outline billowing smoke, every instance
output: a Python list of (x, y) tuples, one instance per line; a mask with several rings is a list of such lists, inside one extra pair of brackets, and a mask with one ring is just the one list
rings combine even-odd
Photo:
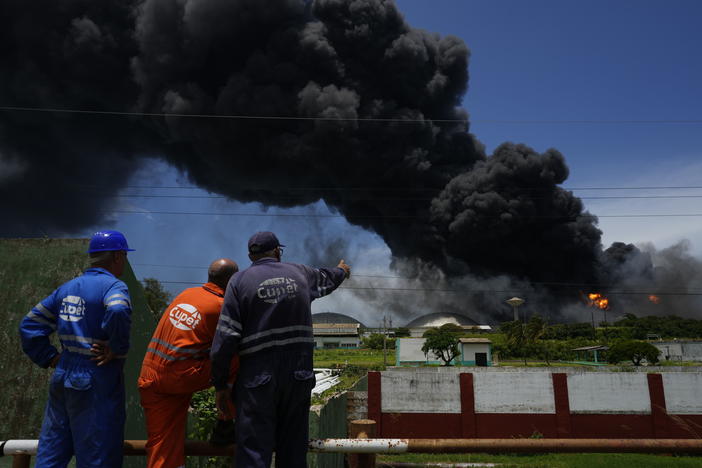
[[(103, 220), (111, 198), (140, 164), (134, 151), (148, 141), (143, 123), (121, 117), (103, 118), (92, 115), (73, 115), (46, 113), (2, 111), (0, 115), (0, 211), (3, 215), (0, 234), (24, 236), (71, 232)], [(29, 5), (18, 0), (0, 1), (0, 105), (51, 108), (127, 110), (138, 94), (138, 88), (130, 76), (130, 58), (139, 52), (133, 37), (134, 6), (127, 2), (39, 1)]]
[[(469, 50), (460, 39), (410, 28), (392, 0), (131, 0), (78, 0), (25, 2), (10, 0), (0, 2), (0, 103), (5, 106), (91, 110), (151, 114), (139, 116), (0, 111), (0, 208), (4, 215), (0, 235), (60, 234), (104, 222), (111, 198), (148, 157), (160, 157), (184, 171), (198, 186), (240, 201), (256, 201), (268, 206), (293, 207), (322, 200), (355, 224), (381, 235), (399, 264), (420, 264), (447, 278), (509, 278), (509, 282), (559, 292), (558, 282), (602, 282), (608, 277), (595, 218), (586, 213), (580, 200), (558, 186), (569, 176), (563, 156), (554, 149), (540, 154), (523, 145), (503, 144), (490, 157), (469, 130), (468, 115), (459, 105), (467, 89)], [(242, 118), (194, 118), (182, 114), (246, 117)]]
[(630, 244), (615, 243), (603, 253), (603, 269), (609, 277), (604, 291), (609, 293), (613, 311), (618, 314), (631, 313), (638, 316), (657, 315), (676, 315), (689, 318), (699, 318), (699, 312), (702, 307), (702, 296), (700, 288), (702, 281), (702, 261), (690, 255), (690, 246), (688, 241), (682, 241), (667, 248), (659, 250), (650, 244), (641, 245), (641, 249)]

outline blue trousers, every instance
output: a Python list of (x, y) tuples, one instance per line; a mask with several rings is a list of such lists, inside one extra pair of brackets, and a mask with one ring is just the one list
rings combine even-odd
[(36, 468), (65, 468), (74, 454), (77, 468), (118, 468), (122, 467), (124, 431), (124, 425), (126, 417), (123, 371), (123, 362), (114, 361), (99, 368), (92, 362), (81, 356), (71, 356), (64, 352), (50, 382), (49, 398), (46, 408), (39, 441)]
[(235, 468), (270, 468), (272, 452), (276, 452), (276, 468), (307, 468), (306, 457), (309, 436), (308, 423), (311, 392), (315, 383), (312, 367), (312, 350), (299, 351), (271, 352), (241, 358), (240, 368), (235, 387), (236, 419), (236, 443)]

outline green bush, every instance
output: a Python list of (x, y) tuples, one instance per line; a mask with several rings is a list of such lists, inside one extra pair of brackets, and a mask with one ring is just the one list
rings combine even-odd
[(637, 339), (642, 340), (646, 339), (648, 334), (656, 334), (662, 337), (669, 338), (702, 338), (702, 320), (691, 319), (674, 316), (657, 316), (637, 317), (633, 314), (627, 313), (624, 318), (614, 323), (614, 327), (622, 327), (627, 329), (631, 339)]
[(369, 349), (381, 350), (384, 348), (383, 341), (385, 341), (385, 345), (387, 349), (395, 349), (395, 340), (387, 338), (384, 334), (378, 333), (373, 333), (369, 336), (362, 339), (362, 346)]
[[(188, 438), (196, 440), (209, 440), (211, 434), (217, 421), (217, 412), (215, 400), (215, 392), (213, 388), (194, 393), (190, 406), (191, 407), (190, 416), (190, 429), (188, 434)], [(230, 467), (232, 462), (230, 457), (188, 457), (197, 460), (197, 466), (203, 468), (221, 468)]]
[(660, 350), (649, 343), (641, 341), (631, 340), (618, 341), (611, 345), (607, 353), (608, 362), (615, 364), (621, 362), (630, 360), (635, 366), (639, 366), (644, 359), (650, 364), (657, 364)]

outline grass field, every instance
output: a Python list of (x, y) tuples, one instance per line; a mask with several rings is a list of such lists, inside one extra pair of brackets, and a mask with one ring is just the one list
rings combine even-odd
[(702, 467), (702, 457), (649, 455), (639, 454), (598, 454), (555, 454), (533, 455), (493, 455), (473, 454), (469, 455), (451, 454), (429, 455), (425, 454), (386, 455), (377, 457), (377, 467), (383, 466), (383, 462), (394, 462), (427, 464), (429, 465), (443, 463), (442, 467), (451, 466), (450, 463), (493, 463), (503, 468), (509, 467), (532, 468), (605, 468), (683, 468)]
[(35, 438), (38, 434), (41, 423), (49, 378), (52, 371), (37, 367), (22, 353), (18, 330), (19, 322), (37, 302), (53, 291), (57, 286), (79, 274), (86, 265), (85, 241), (69, 239), (54, 240), (50, 239), (0, 240), (0, 302), (4, 305), (0, 310), (0, 321), (3, 325), (0, 329), (0, 373), (1, 377), (0, 406), (0, 440), (8, 438)]
[[(383, 350), (359, 349), (318, 349), (314, 351), (314, 366), (318, 368), (331, 368), (350, 365), (375, 369), (383, 368)], [(395, 350), (387, 350), (387, 361), (388, 365), (395, 365)]]

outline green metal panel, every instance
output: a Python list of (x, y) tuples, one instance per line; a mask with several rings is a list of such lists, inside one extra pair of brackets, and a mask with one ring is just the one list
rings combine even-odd
[[(348, 433), (347, 430), (347, 397), (346, 392), (331, 398), (323, 405), (315, 405), (310, 409), (309, 428), (310, 438), (346, 438)], [(308, 453), (308, 464), (309, 468), (344, 468), (344, 454), (340, 453)]]
[(398, 337), (395, 341), (395, 347), (396, 361), (395, 365), (398, 366), (400, 366), (400, 345), (401, 341)]
[[(0, 299), (0, 320), (4, 325), (0, 329), (0, 375), (4, 375), (3, 390), (0, 394), (0, 440), (24, 438), (29, 440), (38, 438), (48, 393), (48, 384), (52, 370), (38, 368), (22, 353), (18, 331), (19, 322), (37, 302), (45, 297), (63, 283), (81, 274), (87, 266), (87, 239), (2, 239), (0, 243)], [(131, 346), (125, 368), (125, 383), (127, 399), (127, 418), (125, 437), (131, 439), (145, 439), (146, 432), (136, 384), (143, 356), (155, 325), (146, 305), (143, 290), (129, 266), (121, 279), (128, 285), (133, 306), (132, 321)], [(124, 466), (128, 468), (145, 466), (145, 457), (126, 457)]]
[[(141, 407), (137, 383), (144, 355), (156, 325), (154, 317), (149, 310), (141, 283), (137, 280), (130, 265), (121, 278), (128, 286), (132, 303), (132, 323), (130, 339), (130, 349), (125, 367), (125, 382), (127, 410), (127, 419), (125, 427), (125, 439), (140, 440), (147, 438), (144, 415)], [(146, 457), (124, 457), (124, 468), (140, 468), (146, 466)]]

